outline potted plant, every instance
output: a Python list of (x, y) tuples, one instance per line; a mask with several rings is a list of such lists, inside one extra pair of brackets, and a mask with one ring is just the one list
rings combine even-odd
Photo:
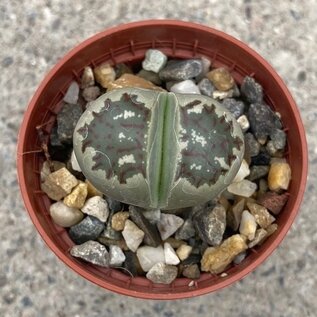
[[(121, 25), (98, 34), (82, 43), (67, 54), (51, 71), (43, 81), (32, 99), (26, 112), (19, 134), (17, 164), (19, 181), (24, 202), (34, 224), (44, 240), (54, 253), (66, 264), (85, 278), (103, 287), (125, 295), (154, 299), (175, 299), (200, 295), (220, 289), (240, 279), (253, 270), (268, 257), (283, 239), (295, 218), (304, 192), (307, 173), (307, 150), (304, 129), (295, 103), (284, 83), (268, 63), (246, 45), (226, 34), (207, 27), (187, 22), (163, 20), (151, 20)], [(287, 159), (292, 169), (292, 180), (289, 190), (289, 198), (284, 210), (277, 219), (278, 229), (240, 265), (232, 266), (227, 272), (225, 277), (205, 273), (194, 283), (189, 284), (187, 279), (179, 278), (169, 285), (154, 284), (142, 277), (133, 278), (115, 269), (99, 267), (87, 264), (70, 256), (69, 250), (73, 243), (65, 229), (54, 224), (49, 214), (50, 200), (41, 189), (40, 170), (45, 157), (43, 153), (47, 145), (47, 136), (51, 131), (61, 106), (61, 101), (71, 81), (79, 80), (84, 68), (89, 65), (94, 66), (106, 61), (114, 65), (124, 62), (133, 65), (140, 63), (149, 48), (156, 48), (173, 58), (190, 58), (204, 56), (210, 59), (215, 67), (224, 66), (229, 69), (235, 80), (239, 83), (247, 75), (255, 78), (263, 87), (265, 94), (265, 100), (273, 109), (281, 114), (283, 125), (287, 131), (288, 139)]]

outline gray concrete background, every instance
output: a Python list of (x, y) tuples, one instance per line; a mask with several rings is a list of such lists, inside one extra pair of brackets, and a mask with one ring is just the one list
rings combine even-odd
[[(316, 188), (317, 178), (317, 108), (316, 104), (317, 94), (316, 84), (317, 76), (317, 4), (316, 0), (288, 1), (247, 1), (161, 0), (87, 1), (39, 0), (6, 1), (0, 0), (0, 134), (0, 245), (0, 316), (24, 317), (67, 316), (165, 316), (317, 316), (317, 300), (316, 264), (317, 258), (316, 208), (317, 202)], [(95, 33), (115, 24), (149, 18), (172, 18), (194, 21), (218, 28), (246, 42), (272, 64), (285, 81), (298, 103), (306, 129), (310, 155), (310, 170), (306, 193), (300, 214), (283, 243), (263, 265), (243, 280), (220, 292), (196, 298), (169, 302), (140, 300), (126, 297), (103, 290), (78, 276), (57, 259), (41, 240), (26, 213), (18, 189), (15, 166), (17, 131), (28, 102), (47, 71), (71, 48)]]

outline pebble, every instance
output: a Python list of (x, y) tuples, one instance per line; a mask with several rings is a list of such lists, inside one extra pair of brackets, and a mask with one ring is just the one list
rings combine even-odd
[(170, 284), (173, 280), (174, 281), (177, 276), (178, 272), (178, 268), (175, 266), (169, 265), (162, 263), (157, 263), (152, 267), (146, 275), (146, 277), (154, 283), (166, 284)]
[(106, 62), (94, 68), (94, 72), (95, 80), (104, 88), (109, 88), (109, 85), (115, 80), (116, 76), (116, 74), (114, 68), (108, 63)]
[(245, 210), (244, 210), (242, 214), (241, 220), (239, 228), (240, 235), (241, 234), (247, 237), (248, 240), (253, 240), (255, 236), (255, 233), (257, 228), (257, 224), (255, 218), (249, 211)]
[(191, 279), (199, 279), (200, 277), (200, 270), (197, 264), (193, 264), (188, 266), (187, 266), (183, 269), (182, 274), (183, 276), (188, 278)]
[(291, 178), (291, 169), (289, 164), (285, 162), (277, 162), (271, 164), (268, 176), (268, 185), (270, 190), (273, 191), (286, 190), (288, 189)]
[(142, 63), (142, 66), (144, 70), (151, 71), (155, 73), (157, 73), (165, 66), (167, 61), (167, 57), (165, 54), (158, 50), (154, 49), (148, 49), (145, 54), (145, 58)]
[(200, 59), (202, 63), (202, 69), (201, 73), (197, 76), (196, 77), (196, 82), (200, 82), (206, 75), (210, 70), (211, 62), (207, 57), (202, 56)]
[(160, 79), (166, 82), (169, 81), (181, 81), (193, 78), (198, 76), (202, 73), (203, 69), (203, 64), (201, 60), (199, 59), (188, 59), (186, 60), (173, 60), (169, 61), (166, 65), (159, 73)]
[(263, 99), (263, 90), (261, 85), (257, 83), (254, 79), (248, 76), (246, 76), (243, 80), (243, 81), (241, 85), (241, 92), (242, 94), (249, 103), (261, 103)]
[(106, 223), (106, 227), (104, 231), (102, 232), (102, 236), (106, 237), (107, 238), (116, 240), (120, 240), (122, 239), (122, 235), (121, 232), (115, 231), (112, 227), (112, 218), (114, 214), (114, 212), (113, 211), (109, 211), (109, 214), (108, 219)]
[(72, 144), (73, 138), (73, 133), (76, 125), (83, 112), (81, 106), (74, 104), (64, 104), (59, 112), (58, 111), (57, 118), (57, 131), (58, 137), (61, 143), (63, 143)]
[(151, 82), (140, 77), (135, 75), (126, 73), (127, 74), (124, 74), (119, 78), (114, 81), (108, 85), (108, 91), (110, 91), (116, 89), (129, 87), (140, 88), (148, 89), (153, 90), (162, 91), (164, 90), (160, 87), (155, 85)]
[(68, 194), (69, 194), (74, 187), (78, 184), (78, 180), (64, 167), (48, 175), (43, 183), (41, 183), (41, 189), (52, 199), (57, 201), (63, 198)]
[(214, 274), (222, 273), (226, 268), (233, 260), (236, 256), (247, 249), (247, 246), (243, 237), (239, 234), (235, 234), (223, 241), (221, 245), (217, 247), (210, 247), (206, 249), (203, 255), (201, 262), (201, 270), (207, 272)]
[(79, 182), (73, 189), (71, 193), (66, 196), (63, 200), (64, 204), (70, 207), (77, 208), (79, 209), (83, 207), (85, 203), (87, 195), (87, 184), (83, 182)]
[(251, 213), (255, 218), (256, 222), (258, 223), (261, 228), (265, 229), (276, 220), (268, 211), (266, 208), (258, 204), (249, 202), (248, 201), (247, 206)]
[(214, 90), (212, 96), (215, 99), (223, 100), (224, 99), (233, 97), (234, 91), (235, 90), (231, 89), (227, 91)]
[(245, 105), (242, 101), (234, 99), (235, 98), (227, 98), (223, 100), (222, 105), (223, 106), (237, 119), (243, 115), (245, 107)]
[(52, 204), (49, 209), (51, 217), (56, 224), (63, 227), (70, 227), (78, 223), (82, 220), (84, 216), (82, 212), (78, 209), (69, 207), (59, 200), (58, 202)]
[(256, 231), (254, 239), (248, 245), (249, 248), (252, 248), (257, 245), (264, 241), (265, 238), (266, 240), (267, 235), (267, 231), (265, 229), (261, 228)]
[(162, 240), (165, 240), (175, 233), (179, 228), (183, 225), (184, 221), (183, 219), (175, 215), (162, 213), (161, 216), (160, 220), (157, 224), (157, 227), (161, 236)]
[(286, 143), (286, 138), (287, 140), (286, 134), (283, 130), (279, 129), (273, 129), (270, 134), (270, 137), (273, 143), (274, 147), (278, 150), (284, 150)]
[(237, 121), (241, 128), (243, 132), (245, 132), (249, 129), (250, 125), (249, 121), (246, 115), (244, 115), (240, 116), (237, 120)]
[[(50, 169), (50, 165), (48, 161), (45, 161), (42, 166), (40, 174), (41, 180), (41, 182), (44, 182), (47, 176), (51, 174), (52, 173)], [(53, 166), (53, 171), (56, 171), (64, 167), (65, 167), (65, 163), (57, 161), (51, 161), (51, 163)]]
[(106, 198), (108, 205), (109, 209), (114, 212), (122, 211), (123, 209), (123, 204), (119, 201), (113, 199), (109, 197)]
[(245, 147), (245, 151), (246, 151), (249, 153), (250, 157), (253, 157), (258, 155), (260, 151), (260, 147), (261, 147), (259, 143), (256, 139), (252, 133), (246, 133), (244, 136)]
[(248, 111), (248, 116), (251, 130), (255, 136), (258, 140), (267, 137), (271, 133), (273, 129), (278, 128), (279, 130), (282, 126), (279, 118), (272, 110), (268, 105), (260, 103), (251, 104)]
[(198, 234), (202, 240), (211, 245), (215, 246), (220, 244), (223, 238), (223, 236), (226, 226), (226, 210), (222, 205), (218, 204), (218, 205), (212, 207), (206, 208), (199, 212), (194, 215), (193, 221)]
[(134, 206), (130, 205), (129, 208), (129, 212), (131, 220), (144, 232), (144, 243), (148, 245), (153, 247), (157, 247), (162, 241), (156, 225), (151, 224), (144, 216), (141, 210), (138, 209)]
[(134, 252), (138, 249), (139, 245), (142, 243), (144, 236), (144, 232), (139, 228), (131, 221), (128, 218), (125, 223), (125, 226), (123, 232), (122, 230), (122, 234), (124, 238), (129, 249)]
[(144, 275), (144, 272), (141, 267), (138, 259), (135, 253), (131, 251), (128, 251), (124, 252), (126, 258), (124, 264), (123, 262), (124, 273), (128, 273), (134, 277), (138, 276), (139, 275)]
[[(192, 253), (196, 250), (193, 249), (191, 254), (184, 260), (182, 261), (182, 265), (186, 266), (187, 265), (198, 264), (201, 260), (201, 253), (199, 249), (198, 248), (199, 253), (198, 254), (194, 254)], [(209, 246), (207, 244), (205, 249)]]
[(180, 261), (176, 253), (172, 247), (168, 242), (165, 242), (164, 245), (164, 249), (165, 263), (171, 265), (176, 265), (180, 263)]
[(73, 80), (67, 90), (66, 94), (65, 94), (63, 99), (66, 103), (71, 104), (77, 104), (79, 96), (79, 86), (77, 82), (74, 81)]
[(122, 75), (127, 73), (129, 74), (133, 74), (133, 72), (129, 66), (123, 63), (120, 63), (115, 65), (116, 78), (118, 78), (122, 76)]
[(266, 208), (271, 211), (274, 215), (278, 215), (281, 211), (286, 203), (288, 199), (289, 194), (286, 193), (280, 194), (274, 192), (268, 191), (270, 192), (265, 193), (258, 198), (258, 203)]
[(75, 171), (81, 172), (81, 169), (79, 165), (74, 151), (73, 150), (71, 154), (71, 158), (70, 160), (72, 169)]
[(257, 188), (257, 187), (256, 183), (254, 183), (248, 180), (244, 179), (242, 181), (230, 184), (227, 188), (228, 191), (233, 194), (244, 197), (249, 197), (253, 195)]
[(69, 234), (71, 239), (77, 244), (81, 244), (89, 240), (94, 240), (98, 238), (98, 237), (104, 229), (105, 227), (104, 223), (102, 222), (98, 219), (92, 216), (86, 216), (82, 221), (75, 225), (70, 227)]
[[(241, 263), (242, 263), (242, 261), (246, 258), (247, 252), (244, 251), (242, 252), (236, 256), (235, 257), (233, 260), (233, 263), (237, 265)], [(249, 243), (248, 247), (250, 245)], [(252, 243), (251, 241), (250, 243)]]
[(190, 254), (192, 251), (193, 247), (189, 245), (184, 244), (180, 246), (179, 246), (176, 251), (176, 253), (178, 257), (181, 261), (183, 261), (188, 258)]
[(266, 147), (265, 147), (267, 152), (268, 152), (270, 156), (275, 156), (278, 151), (275, 147), (273, 141), (271, 140), (267, 142)]
[(271, 160), (271, 158), (270, 154), (265, 151), (261, 150), (258, 155), (253, 157), (252, 157), (251, 161), (251, 165), (269, 165)]
[(272, 224), (266, 229), (267, 233), (266, 239), (267, 238), (271, 235), (278, 229), (278, 225), (275, 223)]
[(122, 231), (124, 228), (125, 222), (129, 217), (129, 212), (125, 211), (119, 211), (112, 216), (111, 220), (111, 224), (112, 228), (116, 231)]
[(125, 261), (126, 257), (122, 250), (119, 246), (115, 245), (110, 245), (109, 250), (109, 254), (110, 258), (109, 265), (113, 267), (120, 267), (124, 261)]
[(70, 253), (72, 256), (77, 257), (94, 264), (97, 265), (104, 267), (108, 267), (109, 265), (109, 254), (107, 250), (103, 245), (96, 241), (87, 241), (79, 245), (75, 245), (71, 248)]
[(230, 208), (228, 209), (227, 216), (226, 220), (229, 226), (230, 227), (235, 231), (237, 231), (239, 227), (241, 219), (242, 213), (245, 207), (245, 199), (242, 199), (237, 202)]
[(162, 81), (157, 73), (150, 71), (146, 71), (148, 70), (141, 69), (141, 71), (136, 75), (146, 80), (151, 82), (155, 85), (159, 86), (162, 85)]
[(90, 102), (96, 100), (101, 94), (100, 88), (97, 86), (90, 86), (92, 87), (88, 87), (83, 90), (82, 93), (83, 98), (88, 102)]
[(181, 240), (187, 240), (195, 236), (195, 228), (192, 220), (188, 218), (189, 219), (186, 219), (182, 226), (177, 230), (175, 234), (175, 238)]
[(268, 184), (266, 179), (263, 178), (259, 180), (259, 187), (257, 195), (258, 199), (262, 195), (268, 191)]
[(157, 247), (143, 246), (137, 249), (136, 254), (138, 258), (140, 264), (144, 272), (148, 272), (156, 263), (160, 262), (164, 263), (165, 261), (165, 254), (162, 246), (161, 245)]
[(212, 95), (215, 89), (214, 87), (208, 78), (203, 78), (198, 84), (198, 88), (201, 94), (210, 97), (212, 97)]
[(180, 246), (186, 244), (186, 242), (182, 240), (175, 239), (175, 238), (170, 237), (163, 242), (165, 242), (169, 243), (174, 249), (176, 249)]
[(85, 182), (87, 185), (87, 190), (88, 194), (87, 197), (89, 198), (95, 196), (101, 196), (102, 198), (103, 194), (104, 193), (102, 193), (97, 189), (86, 179)]
[(117, 240), (108, 238), (101, 235), (101, 236), (98, 237), (97, 240), (104, 245), (110, 247), (111, 245), (115, 245), (119, 247), (121, 249), (125, 251), (128, 251), (129, 249), (126, 244), (125, 240), (123, 239), (121, 239)]
[(147, 210), (143, 211), (143, 214), (146, 219), (152, 224), (155, 225), (160, 221), (161, 213), (160, 209), (155, 209), (157, 210)]
[(248, 177), (249, 180), (252, 181), (256, 180), (263, 177), (267, 175), (269, 170), (269, 166), (263, 165), (255, 165), (250, 168), (250, 175)]
[(100, 221), (105, 222), (107, 221), (109, 214), (109, 212), (108, 205), (106, 200), (99, 196), (95, 196), (88, 199), (82, 208), (82, 212), (88, 215), (94, 216), (95, 217), (99, 219)]
[(94, 74), (92, 68), (88, 66), (86, 68), (85, 66), (81, 79), (81, 89), (84, 89), (91, 86), (94, 86), (95, 84)]
[(250, 171), (248, 163), (244, 160), (242, 160), (242, 162), (238, 171), (235, 177), (232, 182), (232, 183), (237, 182), (239, 182), (246, 178), (250, 173)]
[(229, 71), (225, 68), (221, 67), (213, 70), (207, 73), (206, 76), (213, 84), (216, 88), (217, 89), (221, 91), (227, 91), (234, 87), (235, 82)]
[(191, 80), (184, 80), (173, 85), (170, 89), (170, 91), (175, 93), (190, 94), (200, 94), (200, 91), (197, 85)]

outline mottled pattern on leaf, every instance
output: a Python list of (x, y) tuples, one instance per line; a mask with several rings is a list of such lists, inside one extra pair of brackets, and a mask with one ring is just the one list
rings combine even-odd
[(113, 101), (107, 98), (104, 102), (104, 105), (99, 112), (92, 112), (93, 119), (89, 125), (86, 124), (76, 131), (85, 139), (82, 142), (82, 152), (86, 151), (87, 147), (91, 147), (96, 151), (92, 158), (94, 162), (92, 170), (105, 170), (105, 178), (110, 178), (116, 175), (120, 183), (126, 183), (126, 180), (140, 173), (145, 177), (146, 175), (146, 159), (147, 161), (146, 147), (148, 126), (151, 111), (144, 107), (143, 103), (138, 102), (137, 96), (124, 93), (119, 101)]
[[(181, 128), (179, 141), (183, 146), (181, 152), (182, 156), (178, 173), (178, 177), (186, 178), (190, 183), (196, 187), (206, 184), (210, 186), (216, 183), (221, 175), (225, 175), (233, 162), (237, 158), (234, 154), (234, 148), (241, 149), (243, 142), (238, 136), (232, 137), (233, 129), (233, 123), (227, 118), (225, 112), (221, 117), (216, 113), (215, 106), (204, 104), (199, 100), (195, 100), (180, 108), (180, 118)], [(195, 106), (199, 106), (200, 111), (193, 111)]]

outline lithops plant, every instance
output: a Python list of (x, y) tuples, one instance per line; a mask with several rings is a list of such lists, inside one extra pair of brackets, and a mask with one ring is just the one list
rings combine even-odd
[(86, 178), (100, 191), (116, 200), (145, 208), (173, 209), (192, 206), (203, 203), (214, 198), (229, 185), (239, 169), (244, 152), (243, 134), (235, 119), (216, 101), (206, 96), (198, 95), (176, 94), (164, 91), (160, 92), (141, 89), (126, 88), (111, 91), (101, 96), (91, 104), (78, 121), (74, 134), (74, 151), (79, 164)]

